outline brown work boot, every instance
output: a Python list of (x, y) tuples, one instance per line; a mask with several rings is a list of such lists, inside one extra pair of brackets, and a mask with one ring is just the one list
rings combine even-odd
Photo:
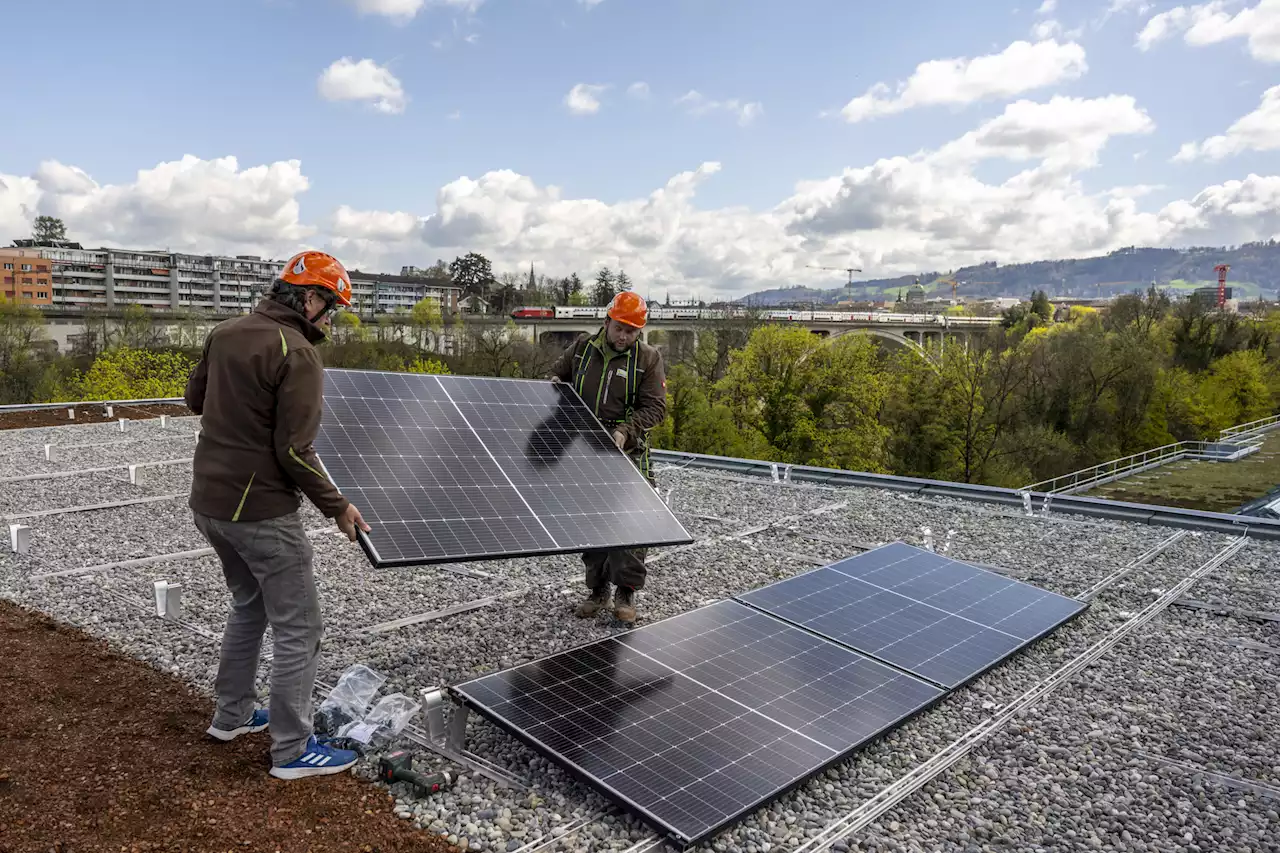
[(591, 618), (596, 616), (602, 608), (606, 606), (609, 599), (610, 589), (608, 583), (592, 590), (589, 596), (576, 607), (575, 614), (580, 618)]
[(624, 623), (634, 623), (636, 616), (636, 610), (634, 602), (635, 592), (632, 588), (620, 586), (615, 597), (614, 606), (614, 612), (617, 620)]

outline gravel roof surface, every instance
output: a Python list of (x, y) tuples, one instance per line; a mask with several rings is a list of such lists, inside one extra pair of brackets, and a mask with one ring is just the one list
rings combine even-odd
[[(659, 467), (660, 487), (672, 489), (672, 506), (696, 541), (688, 546), (650, 551), (649, 583), (638, 599), (642, 622), (653, 622), (893, 540), (925, 545), (1066, 595), (1080, 595), (1164, 542), (1165, 550), (1100, 592), (1081, 617), (707, 843), (717, 850), (1280, 850), (1280, 623), (1173, 606), (1114, 647), (1096, 663), (1009, 723), (923, 787), (830, 848), (806, 846), (811, 839), (1117, 629), (1232, 542), (1227, 536), (1053, 514), (1031, 517), (1012, 509), (947, 499), (924, 500), (874, 489), (767, 483), (686, 468)], [(31, 554), (0, 553), (0, 596), (41, 609), (211, 693), (227, 597), (216, 558), (200, 556), (51, 577), (48, 573), (207, 547), (185, 507), (190, 465), (153, 468), (140, 487), (128, 484), (126, 471), (0, 484), (0, 515), (151, 496), (179, 495), (149, 504), (31, 517)], [(381, 692), (419, 693), (531, 660), (621, 631), (609, 618), (581, 621), (570, 613), (584, 591), (577, 555), (406, 569), (375, 569), (311, 507), (305, 509), (327, 632), (318, 678), (330, 685), (352, 664), (366, 664), (388, 678)], [(562, 851), (624, 850), (653, 831), (500, 730), (473, 715), (468, 728), (468, 750), (533, 785), (529, 791), (504, 788), (467, 769), (451, 789), (424, 799), (396, 784), (401, 816), (475, 849), (506, 851), (546, 837)], [(183, 418), (161, 431), (157, 422), (133, 422), (124, 436), (112, 424), (0, 432), (0, 478), (189, 456), (194, 432), (197, 419)], [(1280, 543), (1254, 541), (1189, 591), (1187, 597), (1241, 610), (1280, 611)], [(183, 583), (183, 624), (155, 617), (150, 584), (159, 578)], [(388, 621), (493, 598), (475, 609), (390, 630), (368, 631)], [(44, 443), (66, 446), (115, 442), (44, 460)], [(423, 767), (442, 766), (443, 760), (416, 746)], [(371, 778), (375, 754), (358, 771)], [(260, 667), (265, 692), (269, 654)]]

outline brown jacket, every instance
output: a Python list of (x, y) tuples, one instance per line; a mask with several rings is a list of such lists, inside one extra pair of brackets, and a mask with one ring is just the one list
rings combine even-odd
[(324, 367), (312, 343), (322, 340), (325, 334), (297, 311), (266, 298), (250, 314), (218, 324), (207, 337), (202, 357), (189, 379), (184, 397), (189, 408), (203, 419), (194, 458), (192, 491), (188, 502), (192, 510), (218, 520), (252, 522), (278, 517), (298, 510), (301, 490), (326, 517), (337, 517), (349, 503), (323, 474), (312, 445), (322, 416)]
[(665, 369), (661, 352), (638, 339), (629, 351), (618, 353), (607, 343), (603, 329), (594, 336), (583, 334), (563, 352), (552, 368), (551, 373), (574, 388), (605, 426), (622, 429), (626, 436), (625, 452), (633, 453), (644, 450), (647, 445), (647, 432), (662, 422), (666, 413)]

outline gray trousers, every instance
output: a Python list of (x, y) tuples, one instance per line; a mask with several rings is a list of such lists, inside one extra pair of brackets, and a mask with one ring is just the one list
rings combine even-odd
[(585, 580), (588, 588), (596, 589), (607, 584), (629, 587), (635, 590), (643, 589), (647, 573), (645, 561), (648, 549), (615, 549), (583, 552), (582, 557), (585, 568)]
[[(644, 587), (647, 571), (646, 563), (647, 549), (618, 549), (587, 551), (582, 554), (585, 571), (585, 580), (587, 587), (594, 590), (608, 584), (639, 590)], [(655, 490), (656, 486), (649, 462), (649, 449), (646, 441), (641, 451), (628, 456)]]
[(219, 556), (232, 601), (221, 647), (220, 664), (215, 685), (217, 701), (213, 725), (230, 730), (244, 723), (252, 715), (256, 696), (255, 683), (264, 632), (269, 623), (274, 635), (269, 704), (272, 761), (275, 766), (287, 765), (302, 754), (312, 733), (312, 698), (323, 627), (312, 567), (313, 549), (297, 513), (259, 522), (226, 522), (194, 513), (194, 523)]

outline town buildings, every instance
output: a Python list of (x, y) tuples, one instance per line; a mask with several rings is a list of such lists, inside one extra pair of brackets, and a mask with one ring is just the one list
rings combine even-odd
[[(95, 309), (113, 311), (135, 304), (154, 311), (194, 311), (203, 313), (232, 314), (249, 312), (283, 269), (284, 261), (250, 256), (221, 256), (110, 248), (86, 249), (79, 244), (65, 241), (37, 245), (34, 240), (16, 240), (13, 247), (0, 250), (4, 266), (0, 290), (7, 298), (53, 309), (76, 311)], [(410, 309), (423, 298), (436, 298), (445, 312), (456, 311), (461, 289), (448, 280), (421, 276), (366, 273), (351, 269), (354, 312), (368, 316)]]
[(52, 304), (53, 285), (50, 262), (41, 256), (38, 250), (18, 248), (0, 248), (0, 297), (17, 304), (42, 306)]

